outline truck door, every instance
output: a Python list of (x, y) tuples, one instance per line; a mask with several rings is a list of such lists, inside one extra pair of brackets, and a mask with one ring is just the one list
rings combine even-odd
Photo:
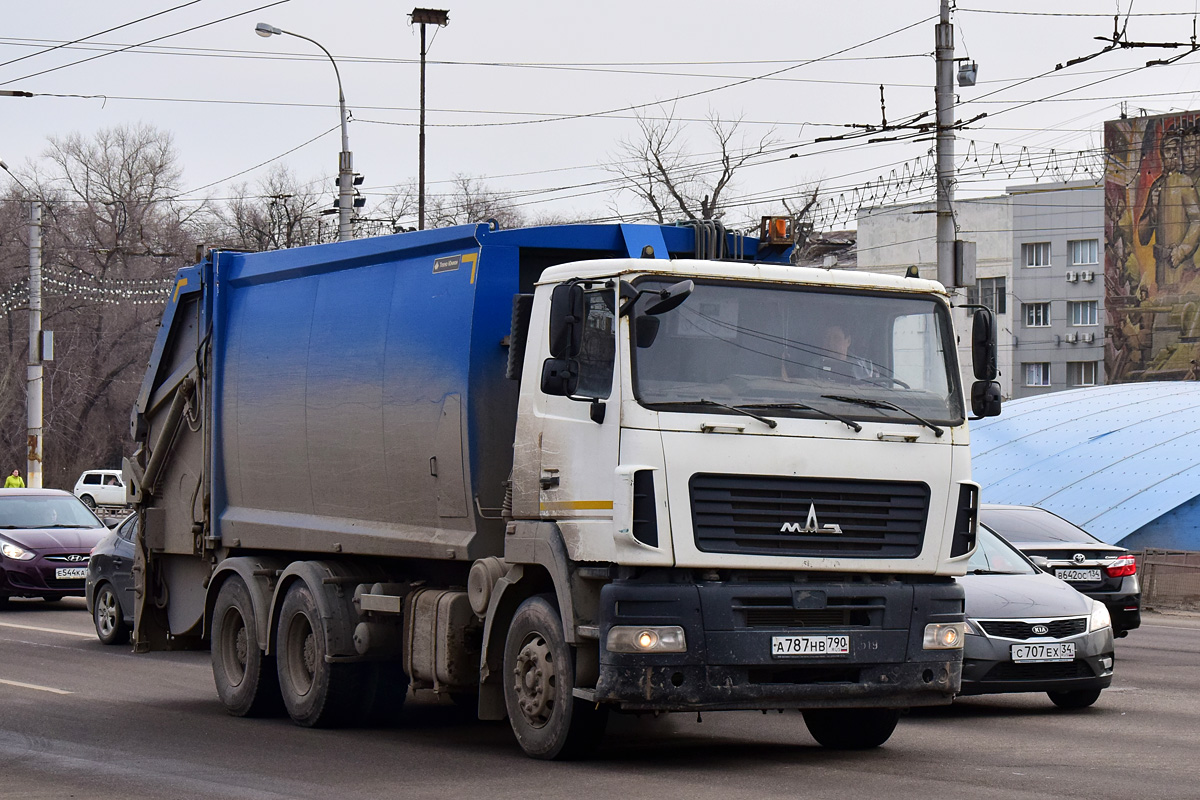
[(585, 323), (578, 361), (579, 381), (574, 397), (551, 396), (538, 391), (533, 411), (539, 431), (538, 517), (558, 521), (569, 548), (582, 559), (611, 550), (615, 469), (619, 460), (620, 382), (614, 380), (617, 346), (615, 292), (614, 288), (589, 288), (585, 293)]

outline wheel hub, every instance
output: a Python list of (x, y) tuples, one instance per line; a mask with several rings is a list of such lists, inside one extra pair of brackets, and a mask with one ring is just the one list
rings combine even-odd
[(518, 705), (527, 722), (534, 727), (543, 727), (548, 721), (554, 709), (554, 691), (556, 684), (556, 673), (552, 654), (544, 637), (535, 633), (523, 645), (517, 657), (513, 677)]

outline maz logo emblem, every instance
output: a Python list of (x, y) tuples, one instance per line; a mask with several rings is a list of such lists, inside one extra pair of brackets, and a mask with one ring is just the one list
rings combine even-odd
[(811, 504), (806, 521), (803, 527), (798, 522), (785, 522), (780, 529), (780, 533), (819, 533), (842, 534), (843, 532), (839, 524), (827, 524), (823, 526), (819, 524), (815, 510), (815, 504)]
[(1036, 624), (1032, 626), (1032, 632), (1036, 635), (1043, 636), (1049, 633), (1049, 628), (1045, 625), (1040, 624)]

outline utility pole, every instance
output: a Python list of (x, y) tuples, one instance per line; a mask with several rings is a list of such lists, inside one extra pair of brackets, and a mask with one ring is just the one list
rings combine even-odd
[(940, 0), (940, 21), (935, 27), (935, 46), (936, 80), (935, 97), (936, 119), (936, 242), (937, 280), (948, 288), (955, 285), (955, 243), (956, 233), (953, 213), (954, 177), (954, 33), (950, 18), (950, 0)]
[(448, 10), (415, 8), (410, 15), (412, 23), (420, 25), (420, 78), (419, 167), (418, 208), (418, 230), (425, 230), (425, 121), (426, 113), (425, 94), (426, 54), (427, 50), (426, 39), (426, 24), (434, 24), (444, 28), (448, 23)]
[(42, 305), (42, 205), (36, 200), (31, 200), (31, 211), (29, 235), (29, 314), (29, 354), (27, 370), (27, 460), (26, 485), (30, 488), (43, 488), (43, 440), (42, 435), (43, 413)]

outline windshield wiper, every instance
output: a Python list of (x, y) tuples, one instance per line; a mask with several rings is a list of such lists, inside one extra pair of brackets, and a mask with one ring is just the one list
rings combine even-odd
[(732, 411), (755, 419), (762, 422), (772, 429), (776, 428), (778, 424), (775, 420), (752, 412), (743, 407), (734, 406), (707, 399), (702, 398), (694, 400), (679, 400), (645, 404), (649, 407), (680, 405), (697, 405), (714, 406), (727, 409)]
[(792, 409), (812, 411), (829, 419), (841, 422), (851, 428), (856, 432), (861, 432), (862, 426), (854, 421), (823, 409), (796, 402), (784, 402), (782, 403), (755, 403), (743, 404), (738, 408)]
[(941, 437), (945, 431), (933, 423), (898, 405), (887, 401), (836, 395), (822, 395), (823, 398), (853, 404), (876, 408), (895, 410), (907, 415), (933, 431), (937, 437)]

